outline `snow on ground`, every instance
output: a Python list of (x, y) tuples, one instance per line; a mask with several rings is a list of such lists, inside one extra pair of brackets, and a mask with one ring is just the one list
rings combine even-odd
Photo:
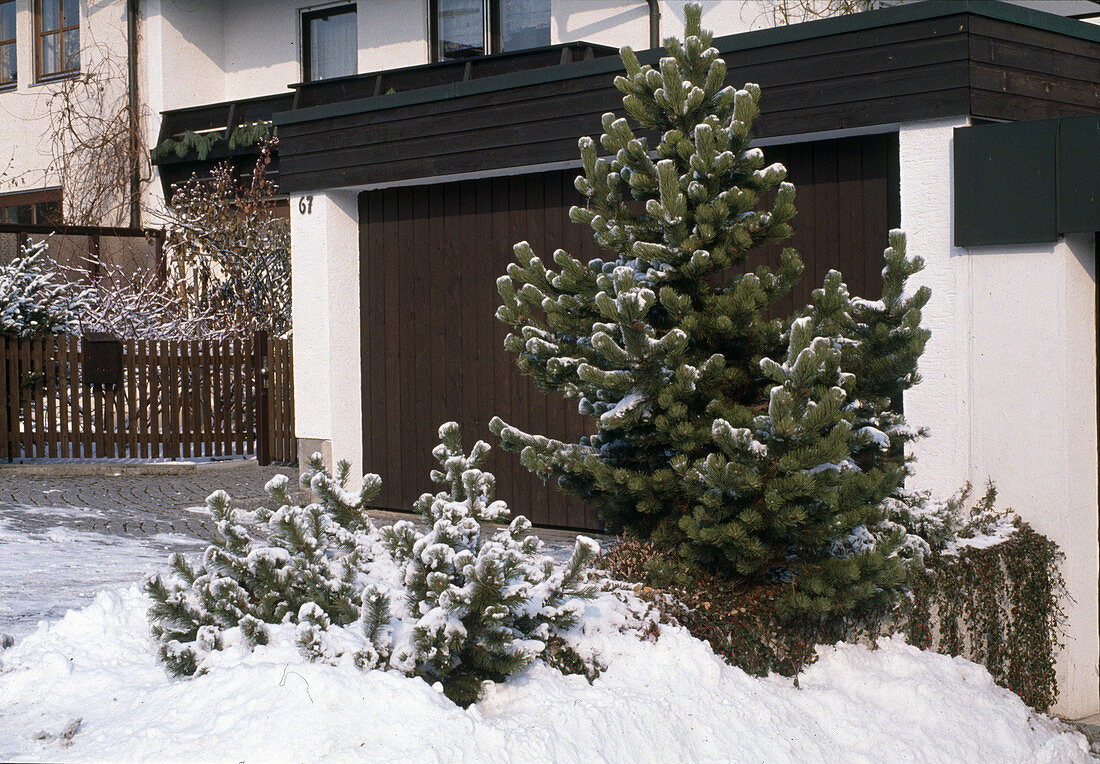
[(162, 568), (171, 552), (197, 553), (205, 546), (203, 542), (183, 536), (161, 534), (143, 538), (108, 535), (66, 527), (65, 521), (96, 514), (92, 511), (58, 507), (28, 507), (6, 513), (0, 510), (0, 633), (19, 637), (30, 633), (41, 620), (60, 618), (67, 610), (88, 605), (100, 590), (133, 584), (146, 573)]
[(755, 679), (727, 665), (681, 628), (663, 626), (655, 642), (638, 639), (637, 601), (627, 604), (608, 593), (588, 605), (584, 630), (571, 638), (579, 652), (596, 655), (606, 668), (592, 685), (580, 676), (564, 676), (539, 662), (507, 684), (490, 687), (483, 701), (464, 711), (423, 681), (392, 673), (302, 662), (293, 643), (292, 626), (272, 628), (272, 644), (248, 653), (236, 648), (223, 652), (211, 673), (192, 679), (169, 679), (156, 659), (145, 616), (148, 600), (133, 587), (99, 594), (91, 605), (39, 630), (0, 654), (0, 760), (122, 761), (126, 760), (281, 761), (645, 761), (858, 762), (905, 761), (1088, 762), (1086, 739), (1027, 709), (1013, 694), (995, 686), (983, 668), (966, 661), (918, 651), (896, 639), (883, 640), (878, 651), (850, 645), (824, 649), (821, 660), (802, 675), (798, 687), (784, 678)]

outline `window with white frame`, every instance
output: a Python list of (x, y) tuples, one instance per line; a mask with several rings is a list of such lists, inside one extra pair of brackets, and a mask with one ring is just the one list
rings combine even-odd
[(345, 4), (302, 12), (302, 46), (303, 80), (307, 82), (357, 74), (358, 50), (356, 4)]
[(550, 0), (429, 0), (430, 35), (433, 61), (457, 60), (490, 53), (514, 51), (550, 45)]

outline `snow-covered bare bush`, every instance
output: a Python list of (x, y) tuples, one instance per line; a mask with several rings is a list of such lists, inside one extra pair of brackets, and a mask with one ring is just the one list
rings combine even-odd
[(380, 490), (381, 478), (368, 473), (358, 494), (347, 492), (348, 464), (342, 461), (333, 476), (315, 454), (302, 481), (320, 500), (302, 507), (291, 502), (286, 477), (276, 477), (266, 487), (279, 510), (258, 510), (254, 519), (266, 527), (254, 531), (221, 491), (206, 500), (220, 535), (197, 566), (175, 554), (171, 574), (150, 576), (144, 587), (154, 601), (148, 615), (164, 664), (177, 675), (205, 673), (218, 663), (217, 652), (291, 639), (309, 659), (334, 663), (351, 662), (362, 669), (393, 670), (439, 684), (446, 695), (464, 706), (477, 700), (485, 681), (502, 681), (542, 654), (550, 640), (577, 623), (580, 601), (597, 593), (587, 581), (587, 565), (599, 550), (594, 541), (579, 537), (571, 557), (563, 566), (541, 553), (541, 540), (528, 533), (530, 522), (518, 516), (507, 526), (483, 538), (481, 522), (505, 520), (510, 513), (504, 501), (493, 500), (494, 476), (479, 469), (490, 447), (479, 441), (468, 455), (462, 451), (458, 425), (449, 422), (439, 429), (443, 443), (433, 451), (442, 468), (431, 473), (447, 490), (422, 496), (415, 505), (430, 527), (425, 530), (406, 520), (377, 530), (364, 509)]
[(21, 254), (6, 265), (0, 265), (0, 335), (34, 339), (54, 333), (72, 333), (78, 330), (80, 314), (90, 306), (90, 296), (88, 292), (67, 282), (56, 270), (45, 255), (46, 245), (44, 241), (29, 244), (22, 248)]
[(122, 339), (169, 340), (211, 340), (245, 336), (247, 330), (239, 314), (212, 306), (201, 306), (194, 303), (186, 292), (171, 288), (154, 270), (128, 275), (120, 268), (99, 263), (96, 275), (92, 275), (90, 267), (63, 268), (71, 281), (91, 284), (86, 291), (88, 298), (79, 311), (77, 320), (82, 332), (105, 332)]
[(174, 187), (167, 223), (166, 255), (170, 283), (198, 309), (236, 313), (249, 330), (261, 330), (280, 335), (290, 330), (291, 312), (290, 226), (288, 219), (279, 215), (276, 204), (277, 187), (265, 176), (277, 139), (264, 140), (250, 182), (238, 183), (230, 164), (224, 163), (215, 167), (209, 179), (193, 178)]

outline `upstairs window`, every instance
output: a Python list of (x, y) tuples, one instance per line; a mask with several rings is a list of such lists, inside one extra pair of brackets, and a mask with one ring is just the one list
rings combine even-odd
[(307, 82), (356, 74), (358, 49), (356, 7), (352, 4), (332, 7), (302, 13), (303, 80)]
[(37, 66), (37, 79), (43, 80), (71, 74), (80, 71), (79, 0), (35, 0), (35, 30)]
[(7, 0), (0, 3), (0, 89), (12, 87), (16, 84), (17, 76), (16, 31), (16, 17), (15, 0)]
[(432, 59), (436, 61), (457, 60), (490, 53), (514, 51), (550, 45), (550, 0), (430, 0)]
[(436, 12), (434, 16), (436, 33), (435, 60), (441, 61), (459, 59), (482, 55), (486, 52), (485, 45), (485, 16), (482, 0), (435, 0)]
[(498, 39), (493, 52), (504, 52), (550, 46), (550, 4), (548, 0), (500, 0), (497, 6), (497, 22), (496, 26)]

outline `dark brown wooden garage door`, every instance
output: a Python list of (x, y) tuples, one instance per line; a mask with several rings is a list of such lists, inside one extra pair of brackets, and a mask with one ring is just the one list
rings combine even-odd
[[(512, 244), (525, 238), (546, 261), (557, 246), (585, 259), (599, 255), (586, 228), (568, 223), (568, 209), (579, 198), (573, 187), (575, 170), (363, 192), (359, 199), (361, 269), (364, 466), (382, 476), (384, 488), (377, 506), (406, 511), (422, 492), (439, 490), (429, 480), (437, 427), (451, 418), (461, 423), (468, 447), (478, 437), (495, 446), (489, 467), (498, 477), (497, 496), (537, 524), (598, 529), (597, 514), (528, 474), (514, 455), (501, 450), (486, 427), (494, 414), (526, 430), (559, 438), (577, 437), (585, 429), (573, 403), (543, 392), (516, 370), (512, 357), (501, 348), (506, 327), (493, 317), (499, 300), (494, 283), (512, 259)], [(853, 293), (879, 296), (881, 255), (889, 228), (897, 225), (897, 135), (870, 136), (766, 149), (768, 160), (785, 162), (798, 191), (795, 244), (807, 262), (806, 276), (790, 303), (804, 303), (829, 267), (841, 267)]]

